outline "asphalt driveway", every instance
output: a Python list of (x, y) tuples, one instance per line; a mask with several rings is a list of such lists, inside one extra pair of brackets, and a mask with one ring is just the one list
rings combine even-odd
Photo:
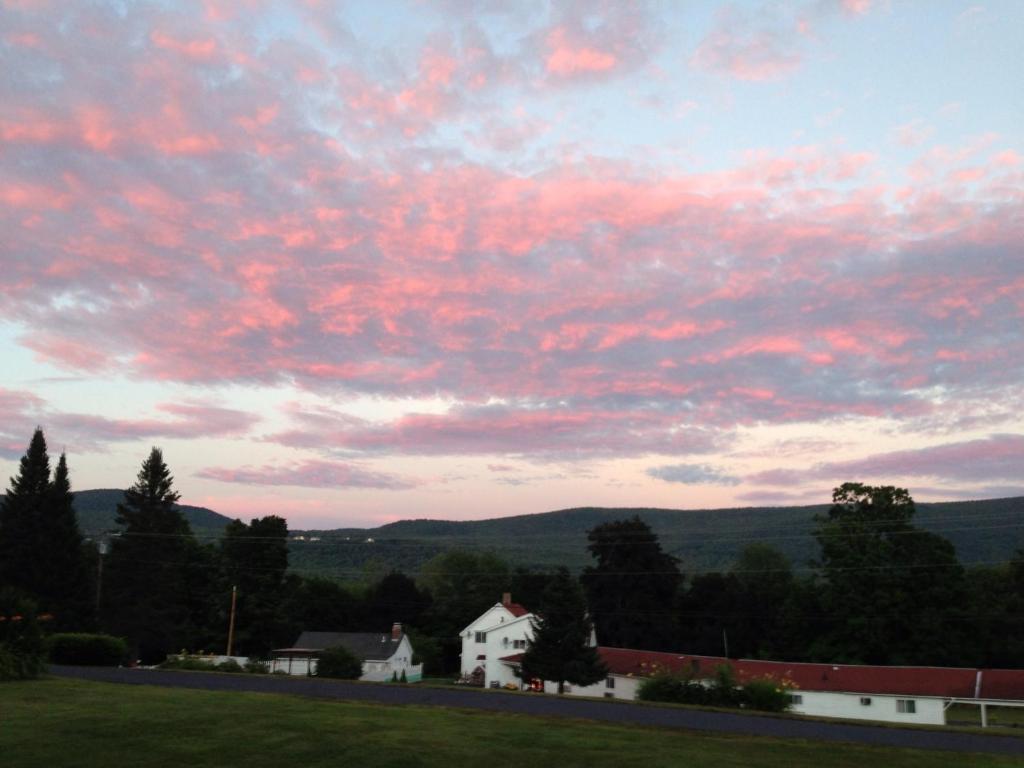
[(289, 694), (309, 697), (399, 705), (408, 704), (508, 712), (537, 716), (574, 718), (650, 726), (795, 739), (849, 742), (881, 746), (966, 752), (1024, 755), (1024, 738), (994, 735), (824, 722), (794, 717), (775, 717), (668, 707), (648, 706), (538, 694), (534, 695), (472, 690), (362, 683), (311, 678), (144, 669), (50, 666), (53, 675), (103, 682), (211, 690)]

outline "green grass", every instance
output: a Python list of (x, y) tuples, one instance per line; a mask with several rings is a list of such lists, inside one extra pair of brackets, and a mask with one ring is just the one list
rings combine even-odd
[(1020, 758), (887, 749), (831, 743), (698, 734), (681, 731), (414, 706), (396, 707), (316, 700), (284, 695), (212, 692), (48, 679), (39, 681), (0, 684), (0, 763), (7, 768), (50, 766), (74, 767), (122, 765), (144, 768), (159, 766), (243, 766), (253, 768), (289, 765), (418, 768), (457, 768), (481, 763), (512, 766), (532, 765), (585, 766), (589, 768), (725, 767), (878, 766), (901, 768), (924, 766), (1018, 766)]
[[(1024, 727), (1024, 708), (1018, 707), (1007, 707), (989, 706), (987, 710), (988, 728), (1007, 729), (1015, 729), (1018, 735)], [(947, 721), (950, 725), (959, 726), (975, 726), (980, 727), (981, 722), (979, 705), (955, 704), (947, 712)]]

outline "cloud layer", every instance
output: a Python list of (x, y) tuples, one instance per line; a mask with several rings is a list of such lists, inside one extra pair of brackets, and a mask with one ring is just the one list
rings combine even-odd
[[(653, 119), (648, 151), (621, 152), (588, 121), (607, 107), (676, 115), (679, 102), (703, 111), (679, 86), (708, 77), (724, 114), (743, 90), (799, 76), (839, 33), (878, 18), (865, 0), (720, 9), (680, 47), (670, 33), (681, 20), (648, 3), (538, 3), (519, 15), (486, 3), (462, 4), (458, 23), (442, 7), (384, 6), (398, 44), (333, 5), (254, 3), (2, 5), (0, 13), (0, 252), (0, 316), (38, 360), (93, 380), (117, 376), (195, 391), (197, 396), (169, 399), (146, 420), (121, 419), (69, 403), (53, 409), (20, 387), (0, 392), (6, 414), (0, 449), (9, 458), (41, 419), (93, 449), (112, 442), (201, 435), (250, 439), (260, 419), (202, 396), (209, 387), (289, 388), (321, 398), (442, 399), (449, 408), (382, 419), (324, 407), (294, 407), (259, 442), (308, 452), (304, 459), (205, 470), (203, 477), (227, 482), (375, 488), (409, 488), (409, 481), (350, 461), (357, 457), (507, 455), (543, 461), (643, 456), (711, 457), (654, 466), (647, 476), (670, 483), (734, 484), (743, 472), (724, 460), (741, 430), (792, 424), (837, 425), (853, 419), (879, 419), (950, 444), (815, 466), (814, 477), (884, 474), (970, 480), (1002, 479), (1019, 454), (1016, 415), (1024, 373), (1024, 163), (1018, 143), (984, 130), (946, 145), (920, 116), (900, 114), (878, 132), (888, 141), (858, 144), (837, 133), (736, 148), (718, 163), (685, 163)], [(745, 482), (786, 485), (789, 469), (757, 469)], [(954, 433), (967, 427), (1008, 434), (959, 442)]]

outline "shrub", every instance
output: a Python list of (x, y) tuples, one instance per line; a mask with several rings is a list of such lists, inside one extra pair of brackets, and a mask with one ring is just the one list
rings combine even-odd
[(705, 705), (714, 704), (714, 691), (687, 676), (665, 672), (661, 672), (646, 679), (641, 683), (638, 693), (639, 700)]
[(246, 670), (235, 660), (230, 658), (216, 665), (215, 668), (218, 671), (232, 673), (240, 673)]
[(344, 679), (358, 679), (362, 673), (362, 662), (347, 649), (341, 646), (326, 649), (320, 652), (317, 668), (317, 675), (321, 677)]
[(400, 676), (399, 681), (399, 682), (403, 683), (407, 683), (408, 681), (406, 671), (403, 669)]
[(6, 587), (0, 591), (0, 680), (27, 679), (37, 677), (43, 668), (44, 651), (42, 637), (37, 621), (35, 604)]
[(250, 659), (246, 661), (244, 667), (246, 672), (257, 674), (267, 674), (269, 671), (269, 663), (265, 661), (261, 661)]
[(104, 634), (76, 633), (60, 633), (50, 637), (47, 643), (50, 661), (56, 664), (95, 666), (118, 666), (128, 659), (128, 647), (126, 642), (120, 638)]
[(788, 688), (773, 680), (767, 678), (763, 679), (755, 679), (748, 681), (741, 691), (742, 702), (748, 707), (754, 709), (773, 712), (781, 712), (787, 710), (791, 705), (791, 701)]

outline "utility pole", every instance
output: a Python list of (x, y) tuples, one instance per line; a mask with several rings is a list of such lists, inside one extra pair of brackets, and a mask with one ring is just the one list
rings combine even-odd
[(232, 594), (228, 636), (226, 654), (228, 657), (232, 656), (236, 610), (237, 586), (232, 586)]

